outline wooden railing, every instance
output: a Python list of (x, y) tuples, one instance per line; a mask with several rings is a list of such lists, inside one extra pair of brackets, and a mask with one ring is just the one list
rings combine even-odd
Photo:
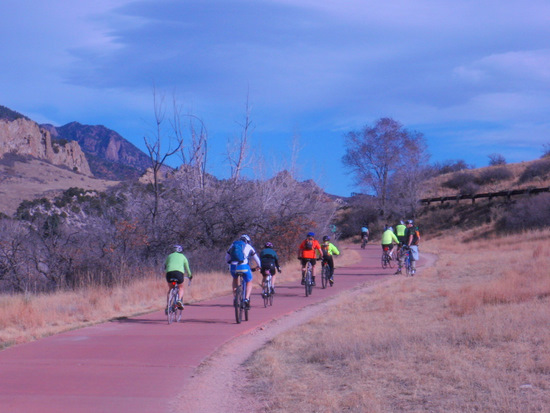
[(546, 192), (550, 192), (550, 187), (543, 187), (539, 188), (520, 189), (512, 190), (507, 190), (495, 192), (474, 194), (460, 195), (449, 196), (429, 198), (420, 199), (420, 203), (424, 205), (430, 205), (431, 203), (438, 202), (443, 203), (447, 201), (453, 201), (458, 202), (462, 200), (471, 200), (473, 204), (478, 199), (487, 198), (490, 200), (496, 197), (505, 197), (509, 200), (512, 196), (527, 195), (533, 195)]

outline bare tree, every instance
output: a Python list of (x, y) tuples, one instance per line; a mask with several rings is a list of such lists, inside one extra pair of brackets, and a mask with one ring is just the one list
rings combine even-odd
[(488, 154), (489, 161), (489, 165), (492, 166), (506, 165), (506, 162), (507, 164), (505, 157), (501, 154), (497, 153), (493, 153), (489, 155)]
[[(183, 144), (183, 139), (173, 128), (178, 126), (180, 122), (178, 117), (179, 113), (176, 109), (173, 113), (174, 117), (171, 130), (166, 128), (166, 110), (164, 106), (164, 96), (158, 97), (155, 88), (153, 94), (154, 105), (155, 127), (154, 136), (150, 138), (144, 137), (145, 144), (149, 154), (153, 175), (153, 183), (154, 203), (151, 212), (151, 221), (153, 232), (155, 229), (156, 220), (159, 210), (160, 186), (159, 177), (161, 169), (163, 168), (167, 159), (179, 151)], [(168, 141), (168, 149), (164, 150), (162, 145)], [(174, 102), (174, 109), (177, 107)]]
[(342, 159), (345, 166), (355, 175), (356, 183), (361, 186), (373, 191), (379, 202), (380, 214), (385, 214), (389, 197), (389, 186), (391, 176), (404, 168), (410, 158), (418, 157), (422, 152), (424, 139), (422, 134), (405, 130), (400, 123), (390, 118), (380, 118), (373, 127), (365, 126), (362, 130), (349, 132), (345, 138), (346, 152)]
[(252, 122), (250, 116), (249, 94), (247, 94), (245, 110), (245, 118), (243, 123), (238, 123), (241, 128), (241, 133), (235, 145), (232, 145), (236, 142), (228, 142), (228, 158), (231, 168), (231, 181), (236, 182), (239, 178), (242, 170), (250, 164), (250, 161), (248, 157), (249, 141), (252, 130)]

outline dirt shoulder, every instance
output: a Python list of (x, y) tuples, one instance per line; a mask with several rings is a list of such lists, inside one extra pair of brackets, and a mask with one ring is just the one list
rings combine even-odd
[[(349, 299), (356, 295), (364, 293), (377, 287), (380, 283), (362, 285), (329, 298), (322, 302), (310, 305), (292, 313), (281, 317), (248, 333), (235, 338), (225, 344), (203, 362), (195, 372), (191, 382), (173, 404), (173, 413), (194, 413), (198, 411), (206, 413), (225, 412), (242, 412), (242, 405), (247, 406), (247, 411), (261, 411), (263, 407), (247, 390), (247, 372), (244, 365), (248, 358), (272, 339), (286, 331), (304, 324), (341, 300)], [(422, 267), (426, 268), (435, 264), (437, 256), (433, 254), (422, 253)], [(386, 278), (383, 283), (393, 282), (399, 278)]]

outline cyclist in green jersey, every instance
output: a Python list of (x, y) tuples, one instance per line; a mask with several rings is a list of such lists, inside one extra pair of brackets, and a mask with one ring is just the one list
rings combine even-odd
[(176, 304), (182, 310), (183, 308), (184, 280), (185, 273), (191, 281), (192, 277), (192, 274), (190, 269), (188, 260), (183, 253), (183, 249), (181, 245), (174, 245), (174, 252), (168, 255), (165, 262), (166, 279), (168, 283), (168, 296), (172, 287), (169, 279), (176, 279), (178, 286), (178, 299)]

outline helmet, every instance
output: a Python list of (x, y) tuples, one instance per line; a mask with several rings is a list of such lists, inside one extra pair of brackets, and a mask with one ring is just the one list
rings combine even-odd
[(402, 220), (400, 220), (400, 225), (404, 225), (404, 221)]
[(308, 232), (307, 236), (310, 237), (314, 237), (315, 235), (315, 233), (313, 232)]
[(388, 229), (389, 230), (393, 232), (393, 227), (389, 226)]
[(414, 224), (413, 220), (409, 220), (408, 219), (407, 224)]
[(266, 242), (265, 244), (265, 248), (273, 248), (273, 244), (270, 242)]
[(245, 234), (243, 234), (242, 236), (241, 234), (240, 240), (241, 240), (245, 242), (248, 244), (250, 244), (251, 240), (249, 236)]
[(182, 253), (183, 251), (183, 247), (181, 245), (177, 244), (175, 245), (174, 246), (174, 250), (175, 252)]
[(323, 241), (329, 241), (330, 239), (331, 238), (327, 235), (326, 235), (324, 236), (323, 237)]

